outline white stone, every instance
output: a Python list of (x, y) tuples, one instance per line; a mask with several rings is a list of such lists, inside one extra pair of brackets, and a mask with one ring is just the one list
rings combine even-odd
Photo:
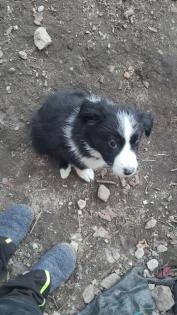
[(107, 202), (110, 196), (110, 192), (108, 188), (104, 185), (100, 185), (98, 191), (98, 195), (99, 199), (100, 199), (105, 202)]
[(174, 301), (172, 293), (169, 287), (165, 286), (156, 286), (153, 292), (153, 296), (155, 300), (156, 304), (158, 310), (162, 312), (165, 312), (171, 309), (174, 305), (175, 304)]
[(85, 289), (83, 293), (83, 296), (84, 302), (88, 304), (89, 303), (94, 299), (95, 293), (94, 287), (93, 284), (89, 284), (91, 285), (88, 285)]
[(24, 60), (28, 59), (27, 58), (27, 53), (24, 51), (19, 51), (19, 53), (18, 53), (20, 58)]
[(144, 255), (144, 249), (142, 248), (138, 248), (135, 253), (135, 257), (138, 259), (142, 259), (142, 258)]
[(44, 27), (39, 27), (35, 30), (34, 35), (34, 42), (36, 47), (40, 50), (42, 50), (48, 46), (52, 43), (52, 39), (51, 38)]
[(157, 247), (157, 252), (162, 253), (167, 251), (168, 249), (165, 245), (161, 244)]
[(103, 288), (108, 289), (112, 287), (120, 278), (116, 273), (113, 273), (109, 275), (109, 276), (102, 280), (101, 285)]
[(127, 19), (133, 15), (134, 15), (134, 11), (133, 8), (130, 8), (124, 12), (124, 17)]
[(39, 6), (37, 10), (38, 10), (39, 14), (40, 13), (44, 11), (44, 6), (42, 5), (40, 6)]
[(148, 269), (152, 272), (156, 269), (157, 269), (157, 268), (159, 264), (157, 260), (156, 259), (152, 259), (148, 261), (147, 264)]
[(145, 228), (146, 229), (150, 229), (155, 227), (157, 223), (157, 220), (153, 218), (152, 218), (146, 223)]
[(77, 202), (78, 204), (79, 209), (81, 209), (81, 210), (85, 208), (86, 206), (86, 201), (81, 199)]

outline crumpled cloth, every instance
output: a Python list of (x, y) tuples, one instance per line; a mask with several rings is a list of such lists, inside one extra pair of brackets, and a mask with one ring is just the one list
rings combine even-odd
[(116, 284), (111, 288), (105, 291), (94, 299), (91, 303), (86, 306), (78, 315), (146, 315), (144, 314), (150, 315), (155, 309), (155, 305), (150, 291), (148, 285), (147, 279), (143, 277), (144, 267), (134, 267)]

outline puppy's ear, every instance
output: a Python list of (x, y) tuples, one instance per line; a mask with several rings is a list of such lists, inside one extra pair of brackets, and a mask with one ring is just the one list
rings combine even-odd
[(150, 135), (152, 130), (153, 124), (153, 118), (151, 114), (152, 113), (141, 113), (141, 118), (144, 129), (145, 134), (148, 138)]
[(84, 101), (81, 105), (80, 111), (79, 114), (79, 118), (83, 120), (86, 123), (90, 125), (94, 125), (103, 120), (105, 116), (104, 109), (99, 102), (97, 103), (92, 102), (88, 100), (84, 100)]

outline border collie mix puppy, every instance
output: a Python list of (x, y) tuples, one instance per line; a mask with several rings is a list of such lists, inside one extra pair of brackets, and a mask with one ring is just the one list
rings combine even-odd
[(141, 137), (144, 132), (146, 136), (150, 135), (153, 124), (151, 115), (130, 107), (117, 106), (108, 100), (82, 92), (74, 91), (58, 92), (48, 97), (44, 104), (34, 115), (32, 121), (32, 141), (33, 145), (38, 152), (43, 154), (47, 154), (57, 159), (59, 164), (61, 177), (66, 179), (71, 171), (71, 166), (73, 166), (80, 177), (88, 182), (94, 179), (94, 169), (108, 166), (112, 168), (113, 172), (119, 176), (129, 176), (136, 173), (138, 166), (137, 158), (136, 154)]

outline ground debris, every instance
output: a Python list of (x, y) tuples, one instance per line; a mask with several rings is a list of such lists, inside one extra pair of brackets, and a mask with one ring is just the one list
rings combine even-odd
[(40, 50), (42, 50), (47, 47), (52, 43), (52, 39), (51, 38), (44, 27), (39, 27), (35, 30), (34, 35), (34, 42), (36, 47)]
[(103, 200), (101, 201), (107, 202), (110, 196), (110, 191), (106, 186), (102, 184), (102, 185), (99, 186), (98, 191), (98, 195), (99, 199)]
[(102, 288), (108, 289), (112, 287), (120, 278), (116, 273), (113, 273), (111, 274), (101, 281), (101, 287), (104, 287)]
[(157, 223), (157, 220), (153, 218), (152, 218), (146, 223), (145, 228), (146, 229), (150, 229), (155, 227)]
[(162, 312), (165, 312), (171, 309), (174, 305), (174, 300), (172, 294), (172, 293), (169, 287), (160, 285), (161, 286), (156, 286), (154, 290), (152, 292), (154, 298), (157, 306), (158, 310)]

